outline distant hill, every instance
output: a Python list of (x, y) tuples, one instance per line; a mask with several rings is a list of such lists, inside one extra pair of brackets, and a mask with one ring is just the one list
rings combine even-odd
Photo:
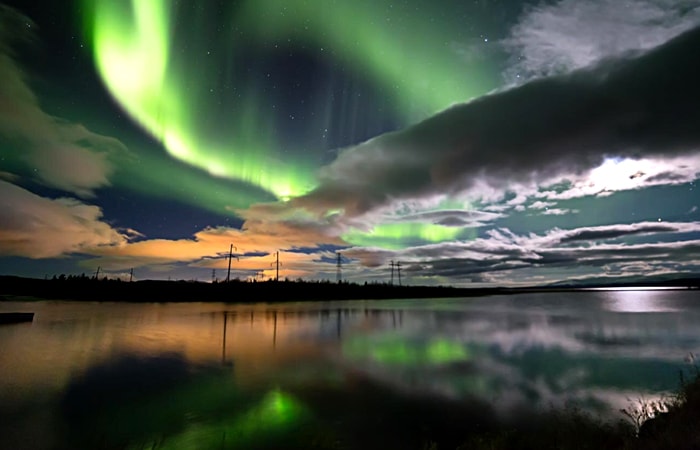
[(598, 277), (580, 280), (567, 280), (554, 283), (547, 285), (548, 288), (602, 288), (609, 287), (613, 288), (626, 287), (659, 287), (696, 288), (700, 287), (700, 276), (696, 275), (680, 276), (677, 274), (667, 274), (658, 276), (642, 277), (620, 277), (612, 279), (608, 277)]

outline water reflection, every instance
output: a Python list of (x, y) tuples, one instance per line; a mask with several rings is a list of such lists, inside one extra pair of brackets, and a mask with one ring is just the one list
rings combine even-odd
[[(161, 305), (95, 304), (61, 302), (0, 303), (0, 310), (34, 310), (36, 314), (33, 325), (0, 327), (0, 431), (15, 448), (56, 448), (59, 441), (73, 447), (135, 448), (181, 448), (200, 441), (196, 448), (245, 448), (286, 446), (304, 448), (309, 439), (327, 443), (332, 448), (342, 441), (352, 448), (357, 430), (368, 430), (379, 420), (387, 430), (414, 422), (417, 433), (446, 426), (448, 415), (473, 418), (471, 425), (482, 428), (501, 421), (516, 420), (524, 412), (575, 403), (584, 408), (611, 414), (633, 397), (655, 395), (675, 387), (686, 356), (700, 347), (700, 330), (696, 327), (700, 314), (692, 292), (592, 292), (465, 299), (337, 302), (241, 306), (210, 303)], [(46, 442), (25, 439), (26, 429), (44, 429)], [(375, 445), (397, 446), (378, 438)]]
[(181, 355), (166, 355), (145, 357), (122, 355), (89, 369), (70, 382), (60, 400), (59, 441), (64, 448), (228, 448), (249, 448), (259, 446), (277, 445), (293, 426), (302, 423), (309, 413), (295, 397), (277, 389), (263, 393), (242, 391), (230, 376), (215, 367), (198, 367), (188, 363)]
[(668, 297), (668, 291), (660, 290), (650, 290), (625, 291), (621, 290), (608, 290), (603, 293), (606, 299), (606, 306), (610, 311), (619, 312), (641, 313), (642, 312), (676, 312), (680, 310), (673, 306), (673, 301), (667, 301)]

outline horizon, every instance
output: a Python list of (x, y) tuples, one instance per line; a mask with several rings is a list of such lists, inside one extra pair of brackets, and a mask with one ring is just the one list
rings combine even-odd
[[(353, 286), (375, 288), (395, 288), (405, 291), (414, 288), (420, 290), (431, 289), (437, 292), (445, 289), (459, 291), (500, 291), (516, 293), (520, 292), (575, 291), (668, 291), (700, 288), (700, 276), (688, 277), (663, 277), (639, 282), (635, 280), (615, 278), (611, 281), (586, 280), (585, 282), (572, 282), (562, 281), (549, 284), (537, 285), (520, 284), (503, 286), (445, 285), (427, 285), (409, 284), (395, 280), (377, 280), (360, 282), (356, 281), (323, 279), (283, 278), (277, 279), (273, 277), (264, 279), (252, 277), (247, 278), (217, 279), (137, 279), (120, 276), (111, 277), (107, 275), (69, 274), (60, 274), (46, 275), (42, 278), (0, 274), (0, 279), (20, 280), (63, 283), (67, 282), (87, 282), (94, 286), (103, 282), (114, 283), (157, 283), (218, 285), (265, 284), (272, 285), (276, 284), (323, 285), (330, 289), (336, 286)], [(31, 291), (37, 285), (23, 285), (23, 294), (15, 288), (10, 295), (32, 295)]]
[(99, 273), (114, 278), (203, 280), (229, 278), (247, 280), (275, 278), (277, 251), (280, 280), (336, 281), (339, 265), (344, 282), (386, 283), (400, 262), (404, 283), (425, 286), (484, 287), (544, 286), (559, 283), (637, 283), (700, 276), (700, 213), (695, 185), (700, 175), (700, 61), (693, 57), (700, 46), (700, 0), (678, 3), (668, 0), (524, 0), (506, 3), (409, 0), (400, 4), (385, 0), (288, 3), (280, 0), (245, 0), (234, 5), (186, 0), (177, 4), (75, 0), (68, 2), (0, 1), (0, 274), (34, 278), (63, 274)]

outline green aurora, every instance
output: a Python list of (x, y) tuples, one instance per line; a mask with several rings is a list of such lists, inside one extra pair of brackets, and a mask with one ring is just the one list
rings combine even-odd
[(362, 246), (373, 246), (390, 249), (400, 249), (412, 245), (428, 244), (459, 239), (472, 239), (476, 236), (473, 228), (453, 227), (435, 224), (415, 222), (407, 222), (405, 223), (393, 223), (379, 224), (367, 232), (352, 230), (342, 236), (343, 240), (353, 245)]
[[(395, 97), (401, 111), (410, 119), (424, 118), (459, 102), (463, 102), (480, 95), (495, 87), (483, 67), (467, 66), (454, 54), (449, 44), (454, 34), (452, 27), (425, 20), (436, 15), (434, 3), (403, 5), (387, 0), (366, 0), (339, 2), (311, 1), (291, 3), (283, 0), (246, 1), (240, 20), (242, 25), (249, 24), (260, 39), (282, 39), (289, 36), (301, 39), (309, 44), (321, 47), (334, 54), (359, 73), (369, 73), (388, 95)], [(401, 16), (397, 21), (382, 20), (388, 10)]]
[[(208, 38), (211, 18), (186, 17), (167, 2), (84, 0), (82, 16), (97, 70), (106, 88), (128, 115), (162, 145), (169, 156), (203, 172), (197, 176), (178, 170), (183, 192), (163, 194), (174, 172), (159, 170), (157, 161), (140, 161), (138, 165), (128, 165), (120, 184), (143, 192), (142, 178), (156, 177), (156, 186), (149, 182), (146, 194), (169, 195), (226, 216), (260, 201), (287, 200), (307, 193), (316, 186), (315, 172), (323, 149), (292, 149), (276, 135), (266, 104), (273, 100), (255, 84), (231, 91), (222, 80), (221, 68), (245, 63), (236, 58), (251, 46), (259, 49), (261, 59), (268, 56), (264, 50), (282, 45), (316, 48), (321, 57), (348, 68), (355, 76), (368, 78), (391, 103), (405, 125), (482, 94), (495, 87), (488, 64), (466, 64), (449, 44), (459, 23), (446, 27), (423, 19), (435, 8), (427, 4), (413, 9), (386, 1), (328, 2), (286, 2), (278, 0), (247, 1), (239, 8), (230, 8), (217, 23), (226, 25), (230, 31), (229, 40), (222, 42)], [(468, 230), (429, 223), (379, 224), (369, 232), (353, 230), (341, 237), (352, 245), (372, 245), (387, 248), (401, 248), (418, 243), (433, 243), (474, 235)], [(391, 8), (402, 8), (401, 20), (387, 21), (376, 20)]]
[[(311, 188), (309, 172), (302, 164), (288, 165), (272, 157), (270, 150), (271, 145), (262, 138), (266, 133), (255, 121), (255, 116), (243, 114), (231, 124), (232, 131), (225, 130), (220, 138), (212, 137), (206, 130), (207, 114), (193, 114), (207, 106), (200, 104), (207, 84), (202, 82), (206, 74), (195, 68), (178, 70), (178, 61), (171, 47), (171, 31), (174, 24), (164, 1), (144, 2), (132, 1), (130, 9), (114, 2), (98, 0), (85, 9), (92, 13), (90, 30), (97, 68), (107, 88), (129, 115), (162, 144), (171, 156), (206, 171), (215, 176), (241, 180), (264, 189), (283, 199), (302, 194)], [(240, 109), (250, 111), (255, 109), (244, 104)]]

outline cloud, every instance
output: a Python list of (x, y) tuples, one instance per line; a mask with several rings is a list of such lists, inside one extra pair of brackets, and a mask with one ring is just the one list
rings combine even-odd
[(288, 201), (281, 209), (303, 208), (321, 217), (331, 210), (342, 210), (346, 217), (358, 217), (396, 202), (436, 195), (459, 195), (479, 198), (487, 191), (491, 196), (508, 191), (537, 192), (539, 186), (564, 181), (569, 176), (578, 177), (599, 167), (607, 160), (648, 159), (675, 159), (694, 174), (698, 172), (696, 153), (700, 147), (700, 110), (697, 106), (700, 99), (700, 62), (694, 56), (700, 45), (700, 28), (696, 28), (641, 56), (608, 61), (594, 68), (556, 77), (540, 79), (510, 90), (485, 96), (468, 103), (453, 107), (404, 131), (387, 134), (341, 152), (335, 161), (320, 171), (318, 187), (306, 195)]
[(505, 215), (495, 212), (475, 210), (468, 202), (455, 197), (448, 198), (445, 194), (405, 200), (397, 199), (362, 215), (353, 217), (344, 214), (342, 210), (328, 211), (323, 215), (315, 215), (302, 208), (290, 206), (290, 202), (267, 203), (254, 205), (247, 209), (236, 212), (246, 220), (244, 229), (254, 228), (256, 232), (268, 233), (267, 228), (286, 230), (284, 234), (302, 234), (314, 236), (322, 242), (341, 246), (362, 245), (376, 245), (393, 248), (413, 246), (419, 243), (442, 241), (457, 238), (467, 238), (476, 234), (475, 228), (487, 226)]
[(566, 186), (558, 192), (547, 190), (528, 193), (532, 196), (552, 200), (563, 200), (588, 196), (607, 196), (617, 191), (642, 189), (654, 186), (683, 184), (692, 182), (700, 176), (700, 154), (677, 157), (663, 157), (634, 159), (624, 158), (608, 158), (599, 166), (581, 175), (569, 175)]
[(688, 231), (700, 228), (693, 225), (684, 224), (680, 225), (671, 223), (667, 224), (648, 222), (626, 225), (622, 224), (618, 225), (604, 226), (581, 228), (562, 233), (554, 232), (549, 235), (557, 235), (558, 243), (569, 243), (573, 242), (615, 239), (627, 236), (644, 234), (663, 233), (681, 232), (687, 229)]
[[(229, 249), (232, 243), (236, 248), (236, 254), (261, 254), (253, 256), (241, 256), (239, 262), (235, 264), (235, 268), (247, 270), (268, 270), (272, 260), (269, 255), (277, 251), (291, 250), (303, 247), (318, 249), (315, 253), (323, 252), (319, 247), (323, 244), (343, 244), (336, 238), (324, 238), (311, 229), (296, 228), (284, 223), (269, 223), (253, 224), (247, 223), (243, 229), (237, 229), (225, 227), (210, 227), (196, 233), (192, 238), (172, 240), (168, 239), (146, 239), (135, 242), (124, 242), (120, 245), (98, 249), (91, 254), (97, 257), (85, 262), (89, 266), (99, 265), (109, 270), (122, 270), (134, 267), (188, 263), (193, 267), (226, 268)], [(300, 257), (294, 256), (289, 257), (298, 262)], [(294, 267), (283, 267), (286, 271)]]
[(506, 229), (489, 230), (487, 234), (497, 242), (511, 244), (521, 248), (544, 249), (572, 243), (580, 243), (585, 241), (589, 244), (595, 241), (617, 239), (630, 236), (647, 235), (666, 233), (688, 233), (700, 231), (700, 222), (640, 222), (631, 224), (619, 224), (584, 227), (566, 230), (555, 228), (542, 235), (532, 234), (521, 236), (515, 234)]
[(0, 150), (0, 154), (8, 161), (21, 167), (35, 179), (49, 186), (84, 197), (92, 197), (94, 189), (109, 185), (109, 177), (114, 169), (109, 159), (113, 156), (127, 151), (118, 140), (93, 133), (83, 126), (47, 114), (40, 105), (38, 99), (27, 82), (27, 77), (13, 57), (13, 46), (17, 43), (32, 40), (34, 23), (11, 8), (0, 6), (0, 138), (7, 142)]
[(396, 252), (379, 248), (361, 247), (354, 247), (347, 250), (343, 253), (345, 256), (353, 259), (359, 261), (362, 266), (370, 268), (374, 268), (386, 265), (388, 261), (398, 253)]
[(0, 254), (4, 256), (21, 256), (29, 258), (46, 258), (59, 257), (75, 253), (88, 253), (97, 249), (126, 243), (135, 233), (130, 230), (120, 232), (101, 220), (102, 213), (99, 207), (85, 204), (70, 198), (49, 199), (38, 196), (22, 188), (0, 180)]
[(563, 0), (555, 3), (543, 3), (527, 9), (502, 43), (513, 56), (515, 63), (506, 73), (506, 78), (510, 81), (520, 82), (535, 77), (549, 76), (589, 66), (606, 58), (620, 56), (631, 52), (651, 49), (700, 24), (700, 0)]
[(550, 208), (552, 209), (547, 209), (540, 214), (545, 215), (554, 215), (559, 216), (572, 214), (576, 214), (580, 211), (578, 210), (573, 209), (557, 208)]
[(404, 215), (393, 220), (396, 222), (410, 222), (429, 223), (451, 227), (480, 227), (499, 218), (503, 217), (503, 215), (491, 212), (472, 210), (452, 210), (448, 209), (446, 210), (429, 211)]
[[(659, 223), (655, 222), (641, 222), (633, 224), (621, 224), (563, 230), (555, 228), (543, 234), (516, 234), (505, 228), (488, 230), (485, 236), (470, 241), (448, 242), (411, 248), (395, 252), (369, 248), (357, 248), (346, 250), (344, 255), (360, 260), (364, 265), (376, 267), (385, 266), (391, 260), (399, 260), (406, 264), (406, 275), (441, 278), (456, 282), (467, 280), (500, 284), (512, 284), (535, 280), (539, 283), (585, 274), (616, 276), (635, 274), (634, 268), (643, 266), (649, 268), (649, 274), (691, 271), (700, 264), (700, 240), (665, 242), (670, 238), (676, 238), (681, 234), (700, 233), (700, 222)], [(624, 237), (643, 236), (654, 238), (650, 243), (632, 244), (623, 242)]]
[(528, 208), (533, 209), (538, 209), (542, 210), (543, 209), (547, 209), (550, 207), (555, 205), (557, 203), (551, 202), (536, 201), (529, 205)]
[(17, 175), (9, 172), (1, 171), (0, 172), (0, 180), (3, 180), (11, 183), (15, 183), (19, 181), (20, 177)]

